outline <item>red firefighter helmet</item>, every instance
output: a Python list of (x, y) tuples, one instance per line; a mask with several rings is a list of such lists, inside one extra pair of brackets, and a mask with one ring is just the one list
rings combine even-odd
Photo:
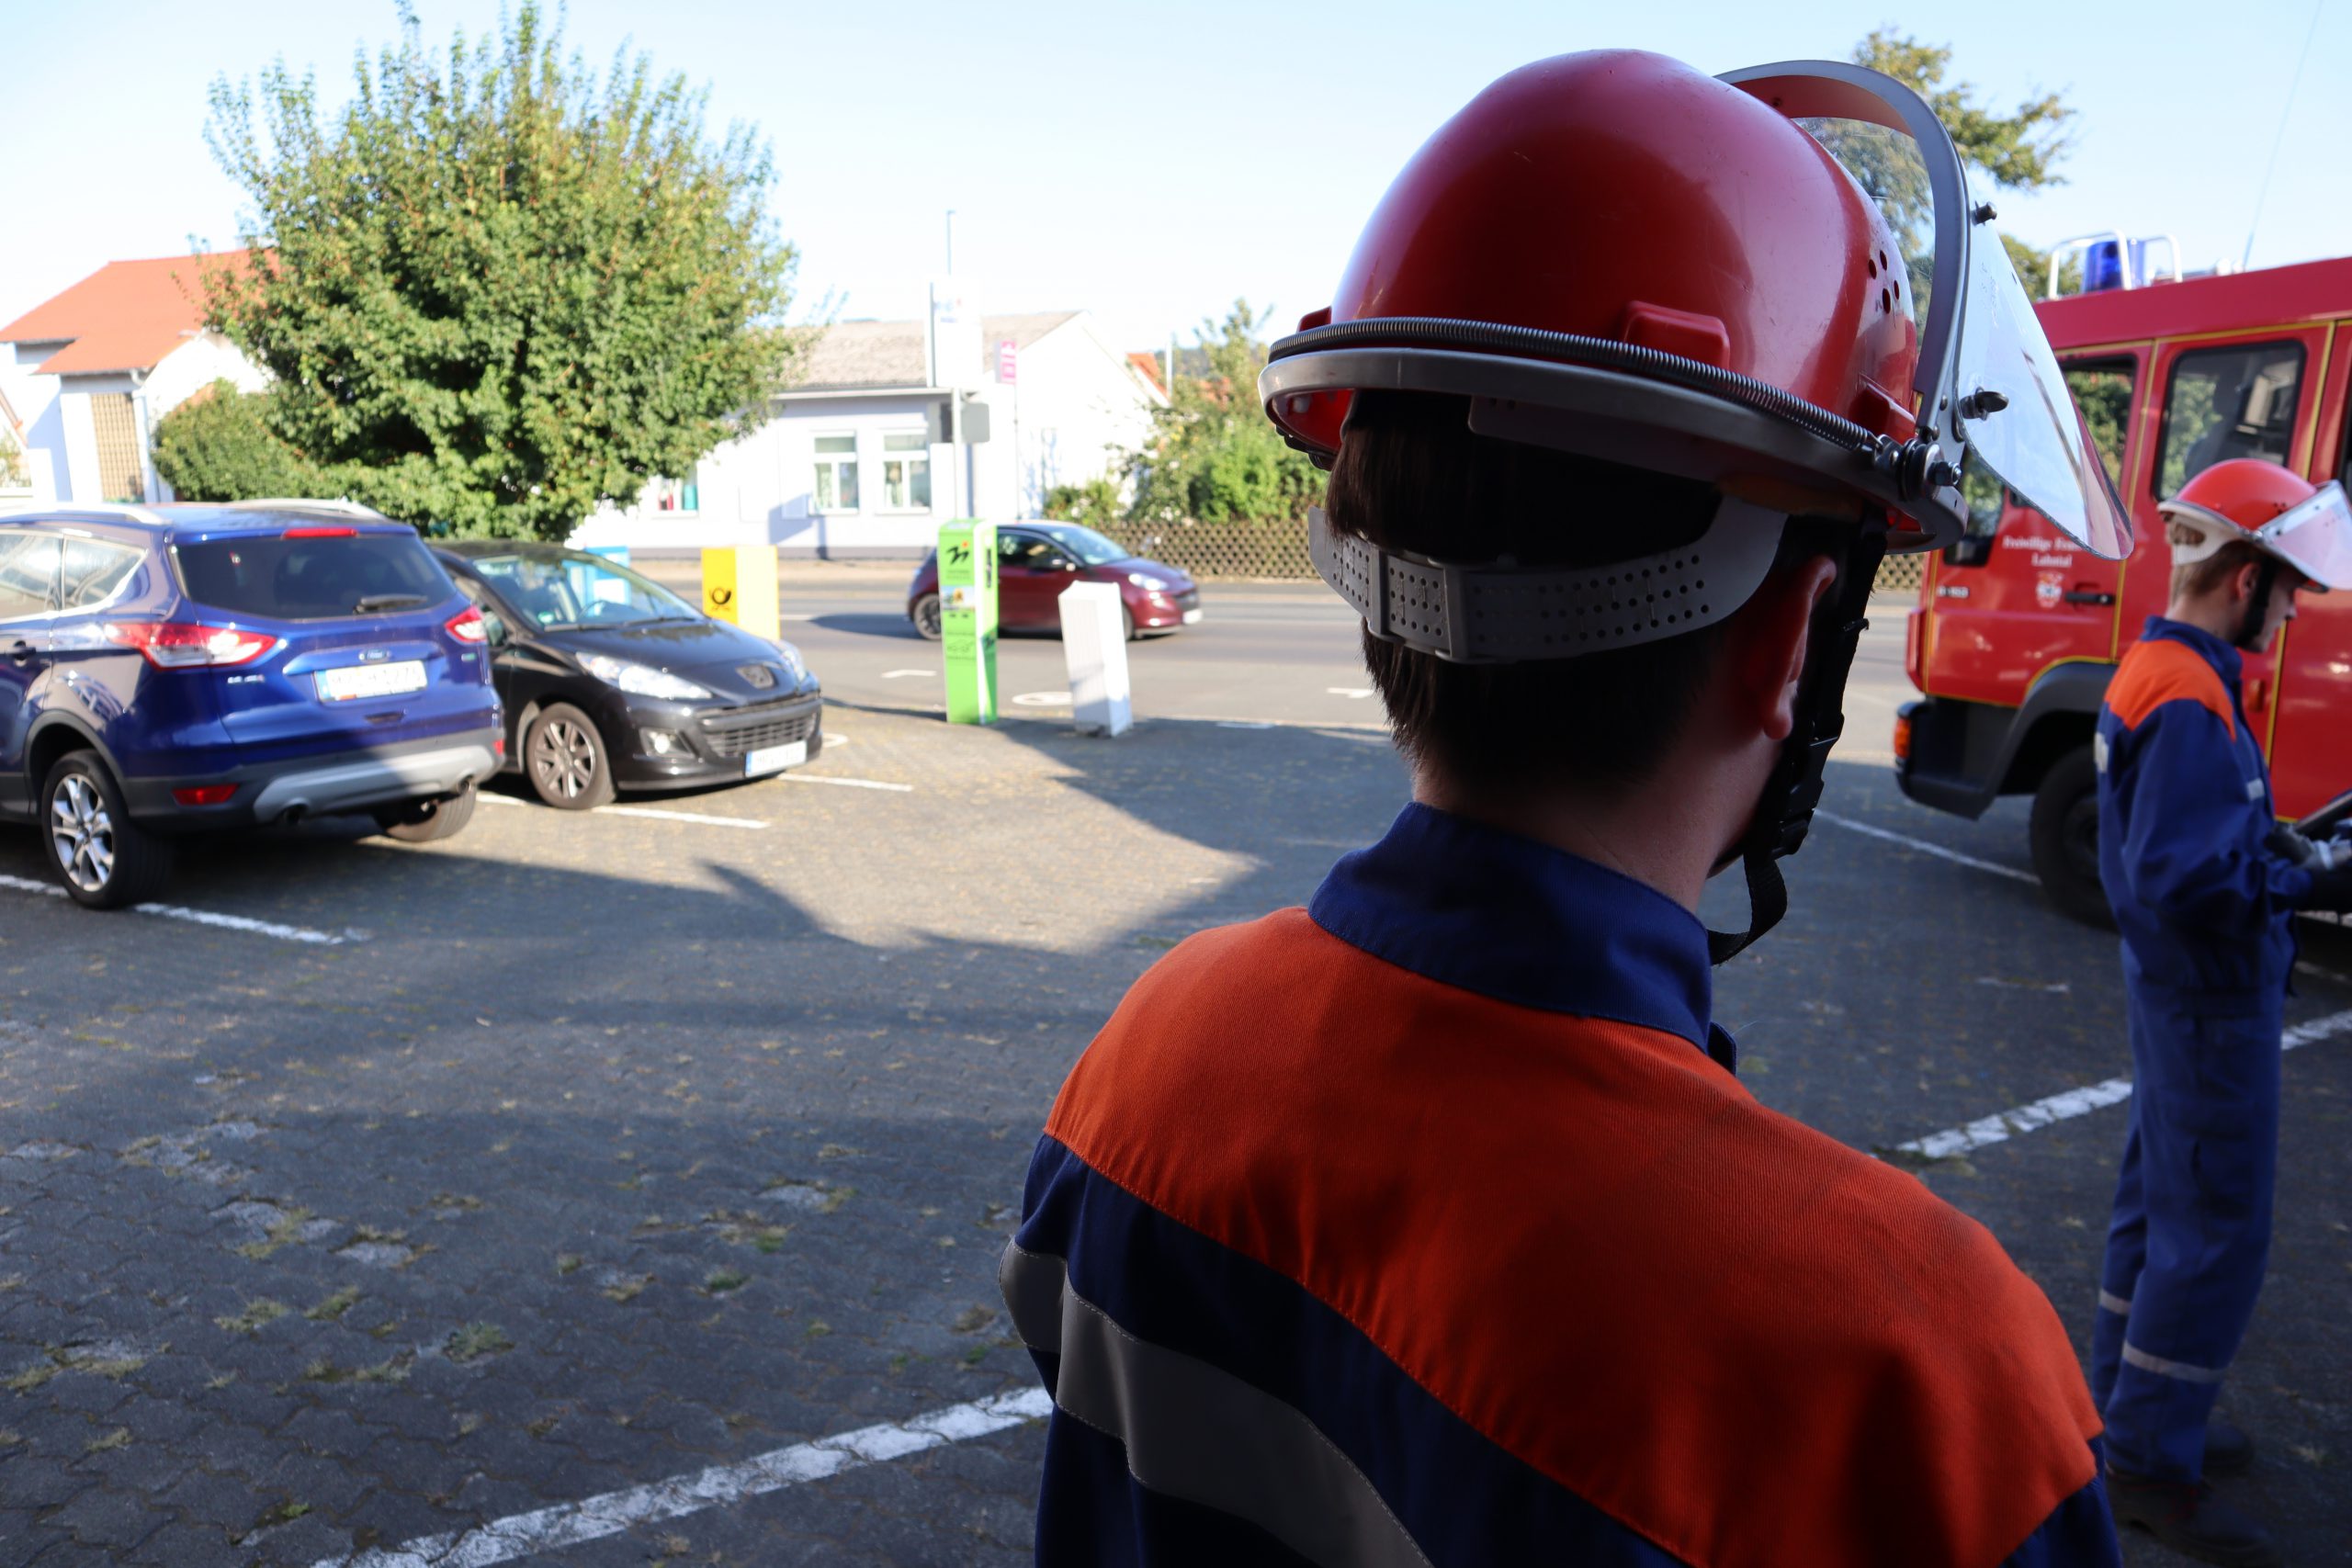
[(2185, 565), (2208, 559), (2233, 539), (2240, 539), (2299, 573), (2318, 592), (2352, 585), (2352, 509), (2339, 482), (2316, 487), (2278, 464), (2256, 458), (2234, 458), (2217, 463), (2198, 474), (2158, 507), (2166, 523), (2189, 528), (2199, 536), (2198, 543), (2173, 545), (2173, 564)]
[[(1369, 635), (1461, 662), (1545, 661), (1678, 636), (1730, 615), (1763, 583), (1791, 515), (1851, 519), (1836, 586), (1817, 608), (1792, 730), (1735, 854), (1748, 870), (1749, 930), (1710, 939), (1719, 962), (1770, 928), (1787, 903), (1773, 861), (1801, 845), (1842, 719), (1838, 704), (1881, 551), (1946, 544), (1964, 526), (1963, 466), (1980, 465), (2095, 553), (2125, 554), (2131, 525), (2006, 254), (1945, 130), (1915, 92), (1856, 65), (1793, 62), (1710, 77), (1656, 54), (1606, 51), (1546, 60), (1502, 77), (1436, 132), (1392, 185), (1356, 246), (1333, 304), (1272, 346), (1259, 388), (1269, 415), (1290, 441), (1328, 467), (1347, 439), (1347, 413), (1358, 391), (1409, 390), (1460, 398), (1472, 431), (1710, 483), (1721, 499), (1700, 537), (1642, 556), (1638, 518), (1577, 516), (1574, 496), (1561, 497), (1561, 526), (1623, 528), (1631, 558), (1576, 569), (1416, 556), (1337, 534), (1318, 511), (1308, 521), (1317, 570), (1362, 615)], [(1884, 212), (1917, 238), (1906, 255)]]
[[(1961, 464), (1972, 454), (2090, 549), (2113, 556), (2128, 550), (2131, 528), (1990, 222), (1992, 207), (1973, 200), (1949, 137), (1915, 93), (1860, 67), (1812, 62), (1757, 68), (1719, 80), (1656, 54), (1610, 50), (1541, 61), (1498, 80), (1430, 139), (1387, 191), (1352, 254), (1333, 304), (1273, 347), (1260, 386), (1270, 417), (1291, 441), (1328, 466), (1345, 438), (1347, 411), (1357, 389), (1391, 389), (1461, 395), (1473, 430), (1711, 482), (1726, 497), (1714, 526), (1693, 546), (1634, 562), (1645, 596), (1634, 611), (1610, 592), (1611, 575), (1391, 559), (1313, 521), (1317, 566), (1381, 635), (1464, 662), (1551, 658), (1682, 633), (1735, 611), (1763, 578), (1786, 516), (1797, 513), (1885, 523), (1887, 548), (1923, 549), (1950, 542), (1964, 525)], [(1932, 210), (1931, 248), (1917, 274), (1875, 201), (1800, 115), (1878, 180), (1882, 201)], [(1662, 575), (1677, 612), (1652, 615), (1647, 590)]]

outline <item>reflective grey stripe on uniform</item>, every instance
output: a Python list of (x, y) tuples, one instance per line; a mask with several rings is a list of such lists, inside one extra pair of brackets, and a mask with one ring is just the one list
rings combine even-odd
[(1297, 1409), (1204, 1360), (1136, 1338), (1071, 1287), (1064, 1259), (1007, 1245), (999, 1280), (1018, 1332), (1029, 1348), (1060, 1356), (1056, 1393), (1060, 1410), (1123, 1443), (1130, 1472), (1151, 1490), (1219, 1509), (1262, 1528), (1312, 1563), (1374, 1568), (1430, 1568), (1429, 1562), (1368, 1479)]
[(2154, 1374), (2195, 1384), (2213, 1384), (2223, 1381), (2226, 1369), (2211, 1369), (2176, 1361), (2154, 1356), (2127, 1342), (2122, 1347), (2121, 1357), (2125, 1363)]
[(2120, 1315), (2129, 1315), (2132, 1304), (2129, 1300), (2118, 1297), (2102, 1289), (2098, 1294), (2098, 1306), (2104, 1310)]

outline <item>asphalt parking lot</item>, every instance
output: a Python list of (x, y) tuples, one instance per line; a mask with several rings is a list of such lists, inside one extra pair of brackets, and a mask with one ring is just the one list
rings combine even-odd
[[(1128, 983), (1189, 931), (1304, 900), (1336, 855), (1379, 834), (1404, 795), (1342, 615), (1306, 588), (1210, 589), (1203, 627), (1134, 649), (1138, 729), (1114, 742), (1075, 737), (1057, 717), (1058, 645), (1007, 644), (1007, 723), (985, 731), (940, 724), (936, 658), (896, 613), (902, 570), (787, 579), (786, 626), (828, 686), (827, 751), (804, 772), (737, 788), (563, 815), (507, 786), (448, 842), (409, 847), (331, 820), (194, 852), (162, 908), (100, 916), (51, 896), (28, 831), (0, 831), (0, 1564), (1012, 1563), (1026, 1561), (1042, 1407), (993, 1284), (1032, 1140), (1060, 1078)], [(1765, 1101), (1894, 1160), (1994, 1228), (2085, 1343), (2123, 1111), (2109, 1084), (2129, 1071), (2114, 941), (2056, 915), (2027, 878), (2020, 805), (1972, 825), (1911, 807), (1887, 777), (1884, 734), (1902, 688), (1899, 621), (1871, 633), (1816, 839), (1791, 870), (1795, 912), (1770, 941), (1720, 973), (1717, 1015), (1741, 1036), (1743, 1075)], [(2276, 1524), (2296, 1563), (2352, 1562), (2352, 941), (2314, 930), (2294, 1001), (2278, 1232), (2265, 1300), (2222, 1403), (2265, 1446), (2254, 1475), (2224, 1485)], [(2133, 1562), (2176, 1561), (2138, 1540)]]

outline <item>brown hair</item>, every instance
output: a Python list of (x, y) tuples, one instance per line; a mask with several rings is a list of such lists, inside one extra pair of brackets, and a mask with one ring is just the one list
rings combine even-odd
[[(1471, 432), (1463, 399), (1419, 393), (1357, 392), (1329, 479), (1327, 510), (1335, 532), (1448, 561), (1472, 563), (1509, 557), (1524, 566), (1595, 566), (1691, 542), (1708, 527), (1718, 504), (1712, 486)], [(1455, 663), (1363, 633), (1364, 660), (1389, 714), (1399, 750), (1461, 785), (1508, 792), (1539, 785), (1613, 794), (1647, 778), (1682, 732), (1722, 645), (1724, 627), (1722, 622), (1676, 637), (1566, 660), (1479, 665)]]
[[(2169, 592), (2171, 599), (2201, 598), (2225, 584), (2248, 564), (2259, 564), (2263, 553), (2248, 541), (2233, 538), (2226, 541), (2215, 554), (2204, 560), (2171, 568)], [(2175, 547), (2201, 543), (2206, 536), (2197, 528), (2175, 521), (2167, 525), (2167, 542)]]

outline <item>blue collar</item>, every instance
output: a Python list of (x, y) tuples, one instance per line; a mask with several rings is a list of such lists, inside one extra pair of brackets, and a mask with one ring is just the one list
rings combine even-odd
[(2143, 640), (2169, 640), (2183, 644), (2199, 654), (2220, 674), (2233, 694), (2239, 691), (2243, 661), (2238, 649), (2201, 628), (2159, 615), (2150, 615), (2143, 627)]
[(1693, 915), (1648, 886), (1547, 845), (1416, 803), (1406, 807), (1380, 842), (1340, 860), (1308, 905), (1310, 917), (1328, 932), (1368, 953), (1430, 979), (1501, 1001), (1556, 1012), (1611, 1020), (1678, 1035), (1704, 1050), (1712, 1035), (1712, 975), (1705, 929)]

